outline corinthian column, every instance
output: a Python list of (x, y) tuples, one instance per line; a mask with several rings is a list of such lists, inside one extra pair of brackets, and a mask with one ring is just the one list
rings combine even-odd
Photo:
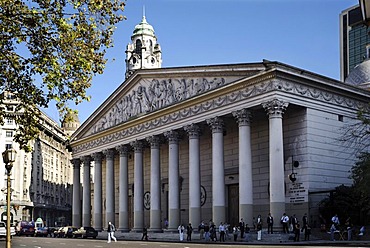
[(281, 216), (281, 214), (285, 212), (285, 195), (284, 172), (284, 160), (283, 153), (284, 149), (283, 144), (283, 133), (282, 116), (284, 112), (288, 105), (289, 104), (278, 99), (273, 100), (262, 104), (263, 107), (267, 112), (269, 116), (269, 165), (270, 187), (270, 211), (272, 214), (272, 216)]
[(141, 232), (144, 226), (144, 213), (143, 196), (144, 192), (143, 167), (143, 141), (135, 141), (130, 143), (134, 150), (134, 226), (133, 231), (137, 232)]
[(201, 189), (200, 166), (200, 153), (199, 140), (200, 130), (199, 126), (195, 125), (196, 124), (192, 124), (185, 127), (184, 126), (184, 130), (188, 133), (189, 139), (189, 223), (194, 223), (195, 226), (201, 222), (201, 194), (200, 189)]
[(81, 207), (80, 186), (80, 168), (81, 160), (77, 158), (76, 159), (72, 159), (71, 161), (73, 165), (73, 195), (72, 216), (72, 225), (75, 226), (81, 226)]
[(158, 232), (162, 230), (161, 225), (161, 193), (160, 180), (161, 176), (160, 165), (160, 141), (158, 136), (152, 136), (147, 138), (147, 140), (150, 144), (151, 148), (151, 170), (150, 189), (151, 193), (150, 202), (150, 231), (154, 232)]
[(102, 231), (103, 230), (102, 219), (102, 157), (103, 153), (97, 152), (92, 155), (92, 156), (94, 160), (94, 207), (93, 224), (94, 228), (98, 231)]
[(207, 124), (211, 127), (212, 133), (212, 195), (213, 203), (212, 201), (213, 217), (213, 221), (217, 224), (225, 221), (225, 188), (224, 165), (224, 145), (223, 134), (224, 124), (222, 118), (217, 117), (207, 120)]
[(179, 134), (175, 131), (169, 131), (164, 133), (165, 137), (168, 139), (169, 143), (169, 226), (168, 230), (176, 231), (180, 223), (180, 199), (179, 176), (179, 150), (178, 146)]
[(84, 157), (83, 158), (83, 186), (83, 202), (82, 225), (88, 227), (92, 226), (91, 225), (91, 191), (90, 174), (91, 176), (90, 170), (91, 166), (90, 163), (92, 159), (90, 156), (86, 156)]
[(120, 153), (119, 169), (119, 225), (118, 230), (122, 232), (128, 232), (129, 230), (129, 223), (128, 218), (129, 220), (128, 201), (128, 147), (124, 145), (120, 145), (116, 147), (116, 150)]
[(233, 112), (233, 115), (236, 119), (239, 125), (239, 217), (244, 219), (249, 226), (252, 226), (253, 222), (253, 189), (252, 166), (251, 143), (251, 131), (250, 126), (251, 112), (245, 109)]
[(115, 223), (115, 201), (114, 180), (114, 151), (113, 149), (109, 149), (104, 151), (103, 152), (106, 157), (106, 221), (106, 225), (110, 222)]

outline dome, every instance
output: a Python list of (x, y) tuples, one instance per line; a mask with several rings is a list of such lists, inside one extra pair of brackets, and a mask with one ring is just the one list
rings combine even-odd
[(71, 113), (67, 113), (64, 119), (61, 124), (62, 128), (66, 131), (68, 132), (70, 131), (74, 131), (80, 126), (80, 122), (77, 114), (73, 112), (69, 112)]
[(145, 16), (143, 16), (142, 21), (138, 24), (135, 27), (135, 28), (133, 32), (133, 36), (140, 35), (147, 35), (152, 36), (154, 37), (155, 35), (153, 27), (149, 24), (147, 22)]
[(368, 59), (363, 62), (355, 67), (349, 74), (347, 78), (345, 79), (345, 83), (347, 83), (356, 86), (369, 87), (366, 85), (370, 84), (370, 59)]

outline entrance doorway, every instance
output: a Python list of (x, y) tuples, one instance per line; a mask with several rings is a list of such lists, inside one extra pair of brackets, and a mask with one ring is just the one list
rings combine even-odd
[(239, 184), (230, 184), (232, 185), (228, 185), (228, 216), (229, 224), (233, 226), (234, 225), (239, 223)]

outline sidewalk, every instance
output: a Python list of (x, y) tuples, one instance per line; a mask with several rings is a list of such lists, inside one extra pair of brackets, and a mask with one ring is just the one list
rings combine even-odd
[[(257, 238), (257, 234), (252, 232), (247, 235), (247, 239), (241, 240), (239, 236), (237, 241), (233, 241), (232, 235), (230, 233), (229, 237), (224, 244), (252, 244), (256, 245), (273, 244), (277, 245), (281, 244), (292, 245), (300, 245), (304, 244), (317, 245), (333, 245), (360, 246), (358, 245), (366, 246), (370, 246), (370, 240), (337, 241), (333, 241), (329, 240), (329, 233), (328, 235), (328, 239), (320, 239), (312, 235), (310, 238), (310, 241), (304, 241), (304, 234), (301, 235), (301, 240), (303, 241), (295, 242), (289, 238), (293, 236), (293, 234), (285, 234), (281, 233), (267, 234), (267, 232), (263, 232), (262, 236), (262, 240), (258, 241)], [(152, 233), (148, 233), (149, 242), (180, 242), (178, 233), (165, 232), (161, 233)], [(135, 241), (141, 241), (142, 233), (128, 232), (123, 233), (116, 230), (115, 235), (118, 241), (126, 240)], [(192, 236), (192, 243), (205, 243), (205, 239), (201, 240), (200, 239), (199, 233), (195, 232)], [(99, 232), (97, 239), (107, 239), (107, 231)], [(186, 239), (187, 234), (184, 234), (184, 243), (189, 242)], [(216, 241), (210, 241), (207, 243), (213, 243)], [(218, 240), (217, 243), (221, 243)]]

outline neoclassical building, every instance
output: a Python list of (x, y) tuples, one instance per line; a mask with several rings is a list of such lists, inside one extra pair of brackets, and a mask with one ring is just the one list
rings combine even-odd
[[(20, 113), (15, 111), (20, 102), (9, 92), (4, 90), (4, 105), (0, 107), (5, 107), (5, 120), (4, 124), (0, 125), (0, 141), (2, 152), (9, 148), (14, 148), (17, 152), (16, 157), (11, 174), (11, 208), (10, 212), (11, 220), (12, 225), (22, 221), (34, 221), (41, 217), (47, 226), (66, 225), (71, 223), (73, 168), (70, 161), (72, 157), (71, 153), (66, 149), (66, 143), (73, 131), (77, 129), (80, 124), (77, 116), (73, 116), (74, 121), (68, 122), (63, 121), (61, 126), (42, 111), (39, 120), (40, 135), (29, 143), (33, 151), (28, 153), (21, 149), (18, 143), (13, 139), (19, 127), (14, 120), (13, 116)], [(0, 165), (0, 175), (4, 175), (4, 180), (0, 180), (0, 217), (2, 222), (6, 220), (6, 170), (2, 159)]]
[[(71, 141), (74, 171), (73, 187), (72, 224), (76, 226), (92, 226), (99, 230), (106, 228), (108, 221), (112, 221), (122, 231), (141, 231), (145, 225), (152, 231), (161, 231), (167, 218), (170, 230), (177, 230), (179, 223), (198, 225), (202, 220), (235, 224), (242, 218), (250, 225), (258, 214), (266, 216), (270, 211), (277, 221), (283, 213), (302, 215), (307, 212), (313, 225), (318, 215), (317, 203), (339, 184), (351, 184), (348, 172), (356, 160), (353, 148), (344, 146), (340, 141), (346, 126), (355, 121), (356, 111), (360, 108), (366, 106), (370, 99), (369, 91), (283, 63), (264, 60), (254, 63), (161, 68), (160, 63), (154, 68), (145, 65), (161, 61), (160, 50), (153, 28), (144, 19), (136, 26), (128, 47), (126, 79), (80, 127), (72, 136)], [(81, 171), (91, 177), (80, 177)], [(276, 228), (281, 224), (275, 221)]]

